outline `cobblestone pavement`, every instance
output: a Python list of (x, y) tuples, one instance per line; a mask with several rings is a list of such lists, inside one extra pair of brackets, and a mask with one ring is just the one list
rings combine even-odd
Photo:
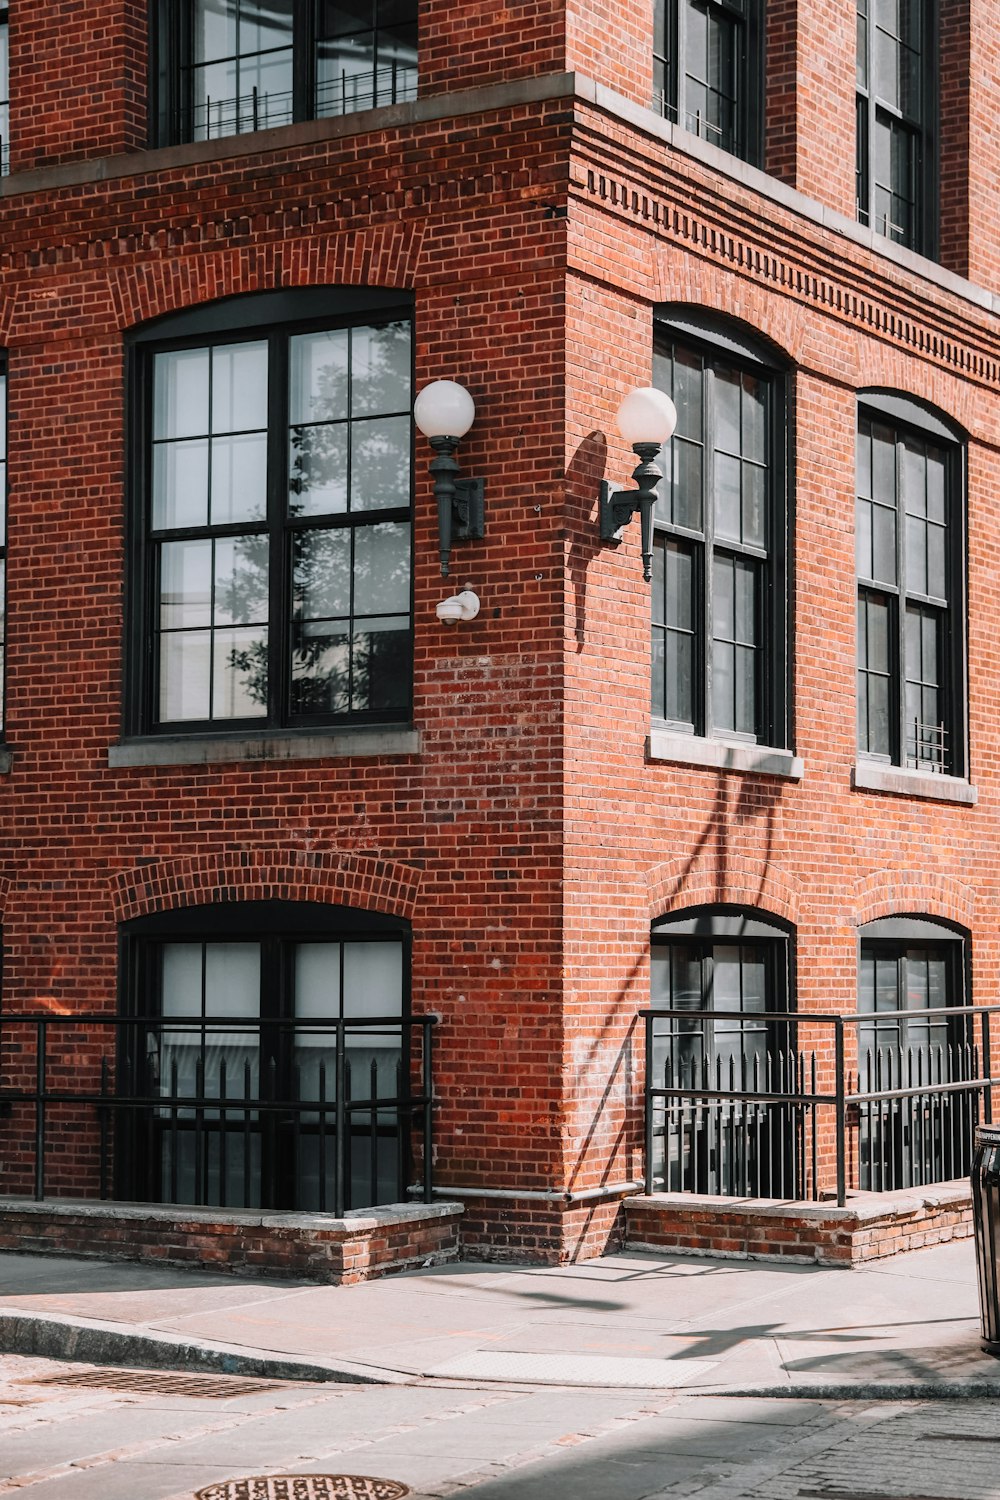
[(128, 1384), (160, 1384), (159, 1390), (51, 1383), (54, 1379), (105, 1381), (119, 1371), (0, 1355), (0, 1496), (17, 1494), (20, 1500), (189, 1500), (202, 1487), (252, 1475), (367, 1475), (401, 1482), (420, 1500), (659, 1500), (690, 1496), (703, 1500), (1000, 1500), (1000, 1404), (974, 1400), (886, 1403), (696, 1396), (654, 1392), (432, 1384), (399, 1387), (271, 1384), (264, 1389), (234, 1378), (128, 1372)]

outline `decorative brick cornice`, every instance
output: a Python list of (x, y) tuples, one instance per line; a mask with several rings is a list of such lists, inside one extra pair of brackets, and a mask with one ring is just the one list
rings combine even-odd
[(340, 904), (410, 918), (414, 912), (422, 871), (399, 862), (333, 850), (270, 849), (234, 850), (181, 858), (156, 860), (115, 875), (110, 882), (113, 909), (117, 921), (187, 906), (238, 901), (283, 900)]

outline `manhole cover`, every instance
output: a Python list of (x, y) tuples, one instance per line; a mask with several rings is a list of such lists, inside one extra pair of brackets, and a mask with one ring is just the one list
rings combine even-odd
[(246, 1477), (211, 1485), (198, 1491), (195, 1500), (398, 1500), (410, 1494), (409, 1488), (400, 1482), (376, 1477), (352, 1475), (275, 1475)]
[(69, 1373), (22, 1382), (30, 1385), (106, 1389), (145, 1394), (167, 1394), (219, 1400), (251, 1395), (279, 1389), (274, 1383), (231, 1377), (202, 1377), (179, 1374), (118, 1370), (101, 1370)]

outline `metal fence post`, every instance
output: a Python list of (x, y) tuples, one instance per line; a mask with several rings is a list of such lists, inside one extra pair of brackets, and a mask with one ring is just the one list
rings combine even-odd
[(422, 1087), (424, 1099), (423, 1110), (424, 1159), (423, 1168), (423, 1203), (430, 1204), (433, 1200), (432, 1174), (433, 1164), (432, 1052), (434, 1020), (428, 1018), (423, 1021), (423, 1074)]
[(845, 1062), (844, 1031), (844, 1018), (839, 1016), (835, 1018), (835, 1067), (836, 1071), (835, 1086), (836, 1132), (837, 1202), (839, 1207), (846, 1206), (846, 1107), (844, 1070)]
[(648, 1013), (645, 1018), (644, 1102), (645, 1161), (644, 1186), (645, 1195), (650, 1196), (653, 1191), (653, 1151), (654, 1141), (651, 1074), (653, 1050), (653, 1033), (654, 1017)]
[(37, 1027), (36, 1056), (35, 1146), (35, 1202), (44, 1200), (45, 1154), (45, 1134), (46, 1130), (45, 1103), (47, 1027), (46, 1020), (40, 1020)]
[(348, 1144), (345, 1138), (346, 1111), (345, 1106), (346, 1066), (346, 1041), (344, 1020), (339, 1020), (336, 1025), (335, 1081), (335, 1146), (334, 1169), (334, 1216), (342, 1219), (345, 1209), (345, 1165), (347, 1158)]

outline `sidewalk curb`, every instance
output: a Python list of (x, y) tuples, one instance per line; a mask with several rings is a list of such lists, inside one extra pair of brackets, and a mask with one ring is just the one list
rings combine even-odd
[(856, 1383), (836, 1382), (808, 1384), (678, 1388), (678, 1393), (687, 1397), (752, 1398), (870, 1402), (889, 1401), (942, 1401), (976, 1399), (997, 1399), (1000, 1395), (1000, 1377), (994, 1380), (962, 1381), (949, 1382), (935, 1379), (925, 1381), (860, 1381)]
[(248, 1353), (239, 1347), (167, 1334), (138, 1333), (101, 1322), (14, 1311), (0, 1312), (0, 1352), (85, 1363), (230, 1374), (288, 1381), (391, 1385), (413, 1384), (413, 1377), (392, 1370), (320, 1360), (311, 1361), (260, 1352)]

